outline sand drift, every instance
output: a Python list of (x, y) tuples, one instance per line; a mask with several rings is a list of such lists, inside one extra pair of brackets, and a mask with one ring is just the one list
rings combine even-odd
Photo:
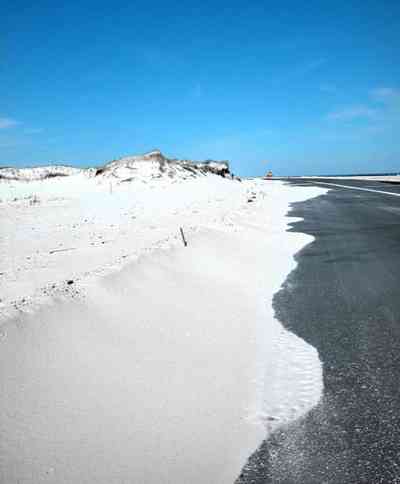
[[(210, 175), (203, 179), (138, 188), (128, 186), (110, 195), (107, 187), (81, 190), (75, 185), (74, 197), (68, 196), (67, 180), (57, 181), (57, 204), (46, 201), (55, 198), (48, 185), (55, 180), (42, 181), (34, 187), (42, 201), (38, 205), (18, 200), (0, 204), (0, 213), (9, 231), (12, 215), (20, 224), (16, 230), (25, 235), (34, 226), (37, 238), (23, 237), (13, 243), (14, 265), (5, 266), (1, 280), (4, 295), (0, 345), (0, 379), (2, 391), (0, 422), (0, 482), (105, 483), (137, 482), (144, 483), (233, 483), (247, 459), (271, 430), (303, 414), (319, 401), (322, 390), (322, 369), (316, 350), (286, 330), (274, 318), (271, 299), (295, 265), (293, 254), (313, 239), (309, 236), (286, 232), (288, 220), (285, 216), (291, 203), (324, 193), (323, 189), (285, 186), (279, 182), (247, 181), (241, 183)], [(63, 226), (57, 231), (48, 230), (58, 210), (63, 223), (76, 224), (75, 251), (49, 254), (47, 249), (63, 240)], [(87, 247), (86, 242), (100, 234), (113, 242)], [(184, 225), (189, 245), (184, 248), (177, 229)], [(137, 216), (134, 226), (126, 223), (133, 202)], [(16, 265), (30, 250), (33, 256), (16, 271)], [(10, 232), (6, 233), (2, 256), (12, 243)], [(83, 220), (90, 216), (94, 221), (89, 230)], [(23, 272), (37, 276), (24, 283)], [(69, 279), (75, 289), (63, 290)], [(34, 210), (43, 216), (33, 218)]]

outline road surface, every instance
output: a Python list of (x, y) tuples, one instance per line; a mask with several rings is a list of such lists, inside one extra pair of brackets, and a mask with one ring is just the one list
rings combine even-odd
[(290, 216), (305, 218), (292, 224), (291, 231), (312, 234), (316, 240), (299, 252), (296, 257), (298, 264), (274, 299), (274, 309), (281, 323), (316, 348), (323, 364), (324, 378), (324, 394), (320, 404), (301, 419), (273, 434), (251, 457), (238, 480), (238, 484), (292, 483), (307, 484), (400, 483), (400, 186), (367, 181), (320, 179), (290, 181), (293, 185), (312, 184), (329, 187), (326, 183), (336, 183), (328, 194), (293, 206)]

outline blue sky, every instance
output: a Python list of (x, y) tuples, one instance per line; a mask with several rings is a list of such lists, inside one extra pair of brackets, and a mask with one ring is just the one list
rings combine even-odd
[(172, 157), (229, 159), (234, 172), (245, 176), (262, 174), (270, 167), (275, 174), (319, 174), (382, 171), (400, 171), (400, 1), (363, 1), (230, 2), (156, 2), (29, 2), (15, 0), (3, 3), (1, 24), (0, 165), (20, 166), (59, 162), (80, 165), (99, 164), (123, 155), (141, 153), (157, 147)]

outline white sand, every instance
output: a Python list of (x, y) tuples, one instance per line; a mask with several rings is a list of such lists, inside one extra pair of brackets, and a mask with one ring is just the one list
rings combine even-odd
[[(322, 194), (327, 190), (311, 187), (293, 187), (277, 182), (254, 180), (241, 183), (211, 176), (179, 183), (154, 181), (149, 184), (130, 183), (113, 189), (78, 176), (30, 183), (0, 183), (0, 200), (11, 200), (0, 204), (1, 243), (0, 283), (2, 319), (0, 331), (0, 379), (2, 399), (0, 406), (0, 483), (232, 483), (249, 456), (275, 426), (299, 416), (318, 402), (322, 391), (322, 368), (315, 349), (285, 330), (274, 318), (271, 299), (295, 264), (292, 255), (312, 239), (307, 235), (287, 233), (289, 203)], [(189, 245), (184, 248), (178, 231), (183, 226)], [(39, 204), (22, 198), (36, 193)], [(256, 196), (252, 203), (246, 202), (253, 192)], [(56, 249), (74, 249), (69, 251), (49, 253)]]

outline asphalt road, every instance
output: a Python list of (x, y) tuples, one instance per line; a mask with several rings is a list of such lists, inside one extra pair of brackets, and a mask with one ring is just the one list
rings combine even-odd
[[(288, 277), (283, 287), (274, 297), (274, 308), (277, 316), (283, 325), (317, 348), (323, 364), (324, 380), (324, 394), (320, 404), (301, 419), (274, 433), (251, 457), (238, 480), (238, 484), (292, 483), (309, 484), (400, 483), (400, 185), (390, 185), (377, 182), (314, 179), (310, 181), (289, 182), (295, 185), (337, 182), (347, 188), (333, 187), (327, 195), (293, 205), (290, 215), (305, 219), (292, 224), (291, 231), (312, 234), (316, 239), (296, 255), (298, 266)], [(389, 194), (366, 191), (371, 190), (385, 191)]]

